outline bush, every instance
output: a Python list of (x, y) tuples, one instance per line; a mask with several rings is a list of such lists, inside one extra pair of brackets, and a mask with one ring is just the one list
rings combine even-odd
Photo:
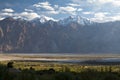
[(111, 74), (112, 75), (108, 75), (103, 79), (106, 80), (120, 80), (120, 79), (117, 75)]
[(70, 73), (66, 72), (62, 72), (57, 74), (56, 73), (55, 80), (74, 80), (73, 77), (74, 76)]

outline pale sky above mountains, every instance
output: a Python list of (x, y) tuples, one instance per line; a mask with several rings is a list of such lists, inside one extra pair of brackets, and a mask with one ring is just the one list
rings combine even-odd
[(102, 22), (111, 21), (120, 20), (120, 0), (0, 0), (0, 19), (2, 19), (9, 16), (20, 18), (24, 17), (30, 20), (31, 20), (38, 17), (42, 16), (46, 16), (51, 18), (51, 19), (53, 18), (58, 20), (59, 19), (65, 18), (69, 16), (80, 16), (88, 18), (93, 21)]

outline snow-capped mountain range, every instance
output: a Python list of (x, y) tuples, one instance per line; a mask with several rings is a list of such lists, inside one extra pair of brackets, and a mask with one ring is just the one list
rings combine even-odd
[(43, 24), (44, 24), (49, 21), (52, 20), (50, 21), (57, 22), (62, 25), (66, 25), (72, 23), (76, 23), (82, 25), (89, 25), (93, 23), (92, 21), (91, 21), (87, 18), (79, 16), (70, 16), (59, 20), (53, 19), (53, 18), (42, 15), (42, 16), (35, 18), (31, 20), (28, 19), (23, 17), (18, 18), (16, 17), (11, 17), (15, 19), (16, 19), (29, 21), (32, 22), (39, 22)]
[(69, 17), (59, 21), (60, 24), (66, 25), (70, 23), (77, 23), (83, 25), (87, 24), (88, 25), (93, 23), (93, 22), (86, 18), (79, 16), (69, 16)]
[(31, 53), (29, 52), (36, 53), (44, 52), (47, 53), (51, 52), (58, 53), (120, 53), (120, 21), (111, 22), (99, 23), (90, 21), (89, 19), (78, 16), (71, 16), (67, 18), (65, 18), (61, 20), (55, 21), (57, 20), (52, 20), (52, 18), (48, 18), (48, 17), (43, 16), (32, 20), (27, 20), (22, 18), (16, 19), (12, 18), (14, 17), (9, 17), (4, 19), (0, 21), (0, 50), (1, 52), (5, 52), (20, 53), (20, 52), (24, 53), (26, 52)]
[(37, 18), (31, 21), (40, 21), (41, 23), (45, 23), (49, 21), (49, 20), (53, 20), (52, 21), (60, 23), (62, 25), (66, 25), (72, 23), (77, 23), (83, 25), (87, 24), (88, 25), (93, 23), (93, 22), (86, 18), (79, 16), (70, 16), (66, 18), (58, 20), (56, 20), (52, 18), (44, 16), (39, 17), (41, 18)]

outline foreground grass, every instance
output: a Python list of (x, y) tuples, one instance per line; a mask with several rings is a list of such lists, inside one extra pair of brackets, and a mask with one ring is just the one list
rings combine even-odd
[(8, 62), (6, 61), (2, 62), (0, 62), (0, 80), (120, 80), (120, 68), (119, 64), (118, 66), (84, 66), (76, 64), (68, 64), (60, 63), (62, 64), (57, 63), (53, 63), (45, 62), (47, 63), (41, 62), (32, 62), (26, 61), (28, 62), (20, 61), (14, 61), (14, 68), (18, 70), (18, 69), (22, 72), (9, 72), (7, 67), (6, 66)]

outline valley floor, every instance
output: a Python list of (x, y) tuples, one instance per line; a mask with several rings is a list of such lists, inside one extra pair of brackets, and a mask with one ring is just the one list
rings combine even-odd
[(62, 63), (69, 63), (73, 64), (88, 65), (120, 65), (120, 55), (118, 54), (113, 54), (115, 55), (111, 54), (103, 54), (105, 55), (101, 54), (0, 54), (0, 61), (12, 61), (10, 60), (15, 61), (24, 61), (39, 62), (47, 62)]

